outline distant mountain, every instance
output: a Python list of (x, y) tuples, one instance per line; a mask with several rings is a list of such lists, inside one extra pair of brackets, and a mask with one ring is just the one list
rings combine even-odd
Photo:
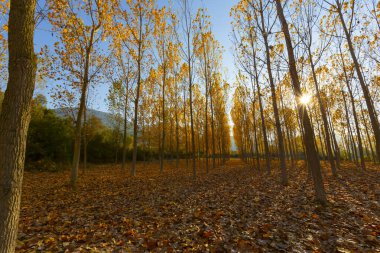
[[(113, 128), (114, 124), (112, 118), (112, 114), (107, 112), (104, 112), (92, 109), (87, 109), (87, 116), (88, 118), (92, 116), (94, 116), (101, 120), (101, 121), (106, 127)], [(60, 117), (69, 117), (73, 118), (76, 113), (77, 113), (77, 109), (67, 108), (58, 108), (56, 109), (51, 109)], [(231, 136), (231, 151), (237, 151), (237, 149), (234, 138), (235, 137)], [(129, 134), (132, 135), (133, 131), (132, 126), (132, 124), (129, 124), (128, 129)]]
[[(94, 116), (101, 120), (102, 123), (107, 127), (111, 128), (113, 127), (112, 114), (110, 113), (100, 111), (92, 109), (87, 109), (87, 118)], [(60, 117), (75, 117), (73, 116), (77, 114), (77, 108), (73, 109), (74, 108), (59, 108), (55, 109), (51, 109)]]

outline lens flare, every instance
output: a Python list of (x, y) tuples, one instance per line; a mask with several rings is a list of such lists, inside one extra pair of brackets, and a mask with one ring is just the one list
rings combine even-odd
[(309, 94), (303, 94), (300, 98), (299, 100), (301, 104), (306, 105), (310, 103), (312, 96)]

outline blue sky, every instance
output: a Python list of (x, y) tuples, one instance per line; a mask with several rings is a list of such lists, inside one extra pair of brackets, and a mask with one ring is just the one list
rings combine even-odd
[[(225, 77), (230, 84), (232, 85), (234, 81), (235, 69), (232, 48), (232, 44), (230, 39), (231, 31), (231, 19), (229, 15), (231, 7), (236, 4), (239, 0), (193, 0), (192, 7), (195, 13), (198, 8), (202, 7), (207, 9), (208, 13), (211, 17), (212, 27), (213, 32), (217, 40), (221, 43), (224, 48), (223, 63), (223, 68), (225, 71)], [(35, 49), (37, 52), (45, 45), (52, 46), (55, 41), (54, 37), (50, 29), (48, 22), (44, 21), (37, 28), (35, 32)], [(90, 91), (91, 98), (90, 105), (91, 108), (102, 111), (108, 111), (106, 99), (108, 88), (108, 84), (97, 85), (96, 90)], [(55, 83), (50, 82), (46, 84), (49, 88), (38, 88), (36, 92), (45, 94), (48, 99), (48, 107), (54, 107), (48, 94), (49, 90), (54, 88)], [(169, 1), (165, 0), (158, 0), (158, 5), (168, 4)]]

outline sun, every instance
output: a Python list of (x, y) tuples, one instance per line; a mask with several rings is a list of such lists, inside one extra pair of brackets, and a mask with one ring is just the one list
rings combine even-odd
[(309, 94), (303, 94), (300, 98), (299, 100), (301, 104), (306, 105), (310, 103), (312, 96)]

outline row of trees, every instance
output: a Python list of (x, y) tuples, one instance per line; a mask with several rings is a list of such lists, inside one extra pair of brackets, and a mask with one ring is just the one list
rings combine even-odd
[(349, 1), (335, 0), (318, 3), (312, 0), (284, 2), (278, 1), (242, 0), (232, 9), (236, 62), (239, 70), (231, 114), (234, 122), (234, 136), (240, 153), (243, 159), (260, 166), (259, 160), (265, 156), (267, 172), (270, 172), (272, 155), (280, 159), (281, 177), (283, 184), (287, 184), (286, 159), (290, 160), (292, 165), (300, 155), (305, 155), (315, 186), (317, 199), (325, 204), (326, 200), (318, 157), (324, 157), (328, 160), (333, 176), (337, 175), (342, 157), (353, 161), (364, 170), (368, 161), (376, 161), (380, 154), (380, 131), (377, 111), (379, 100), (379, 87), (378, 78), (379, 60), (378, 55), (379, 17), (380, 5), (374, 1)]
[(195, 16), (188, 1), (179, 1), (177, 14), (165, 6), (159, 8), (153, 0), (118, 2), (120, 1), (69, 1), (55, 0), (50, 3), (48, 17), (57, 38), (53, 52), (45, 47), (44, 52), (52, 62), (44, 65), (50, 78), (60, 81), (59, 85), (52, 95), (58, 103), (77, 107), (74, 153), (71, 180), (73, 186), (77, 181), (80, 156), (83, 119), (86, 109), (89, 87), (100, 81), (112, 83), (109, 89), (109, 101), (110, 109), (116, 116), (117, 126), (121, 128), (123, 133), (123, 141), (122, 168), (126, 168), (129, 120), (133, 122), (132, 155), (131, 175), (136, 175), (136, 161), (139, 146), (159, 153), (161, 171), (163, 170), (166, 153), (175, 153), (177, 160), (182, 156), (192, 159), (193, 176), (196, 176), (196, 159), (206, 158), (206, 169), (209, 165), (208, 158), (212, 153), (214, 167), (216, 157), (225, 156), (229, 151), (229, 131), (226, 113), (226, 105), (228, 84), (223, 80), (221, 72), (221, 59), (222, 49), (211, 32), (211, 25), (204, 9), (199, 9)]

